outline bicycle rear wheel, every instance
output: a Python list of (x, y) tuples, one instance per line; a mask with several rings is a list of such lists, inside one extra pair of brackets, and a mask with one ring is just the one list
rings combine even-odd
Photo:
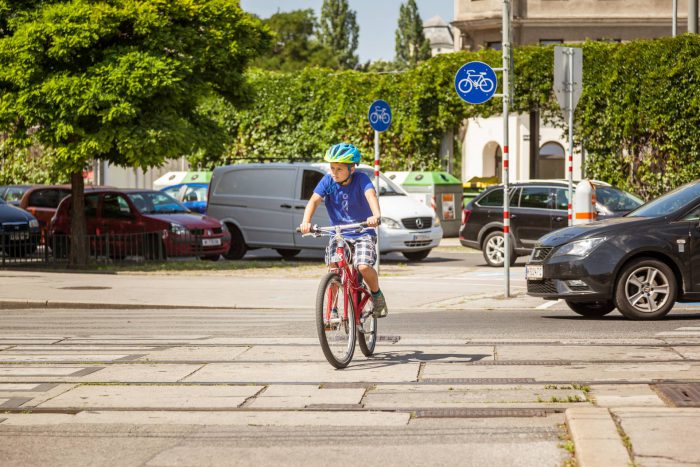
[(317, 294), (316, 309), (316, 320), (318, 337), (325, 357), (330, 364), (336, 368), (345, 368), (352, 359), (355, 347), (356, 331), (354, 308), (350, 297), (346, 298), (340, 276), (334, 272), (330, 272), (322, 278)]
[(368, 357), (373, 355), (378, 337), (377, 330), (377, 318), (372, 314), (373, 306), (373, 301), (370, 295), (370, 297), (360, 311), (359, 309), (361, 326), (358, 330), (357, 335), (358, 342), (360, 349), (364, 356)]

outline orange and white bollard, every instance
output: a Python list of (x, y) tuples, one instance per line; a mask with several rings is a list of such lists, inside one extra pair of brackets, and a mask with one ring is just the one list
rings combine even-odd
[(595, 221), (597, 218), (596, 203), (596, 193), (595, 186), (588, 180), (582, 180), (576, 187), (574, 198), (574, 215), (573, 224), (577, 225), (589, 223)]

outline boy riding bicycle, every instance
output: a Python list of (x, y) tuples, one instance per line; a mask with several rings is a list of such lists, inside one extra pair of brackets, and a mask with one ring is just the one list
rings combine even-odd
[[(331, 173), (324, 176), (314, 190), (313, 194), (306, 207), (300, 229), (301, 233), (309, 233), (312, 227), (310, 222), (317, 208), (324, 200), (332, 225), (341, 225), (366, 222), (369, 227), (377, 227), (381, 217), (379, 203), (374, 186), (368, 176), (354, 169), (361, 159), (360, 151), (352, 144), (340, 143), (328, 148), (324, 160), (330, 163)], [(374, 303), (374, 316), (385, 317), (388, 313), (385, 299), (379, 287), (378, 275), (373, 266), (377, 259), (375, 229), (358, 232), (343, 232), (345, 239), (354, 244), (355, 252), (353, 260), (371, 291)], [(326, 262), (332, 269), (337, 266), (331, 260), (336, 248), (336, 241), (331, 241), (326, 250)]]

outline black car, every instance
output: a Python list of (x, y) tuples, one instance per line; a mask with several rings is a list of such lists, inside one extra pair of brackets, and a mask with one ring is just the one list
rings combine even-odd
[[(545, 180), (515, 183), (510, 185), (511, 252), (510, 263), (514, 264), (517, 257), (529, 255), (538, 239), (551, 232), (566, 227), (568, 223), (568, 181)], [(488, 266), (501, 267), (504, 261), (503, 232), (503, 185), (498, 185), (487, 189), (467, 204), (463, 212), (460, 234), (460, 243), (464, 246), (481, 250)], [(597, 199), (596, 206), (599, 219), (622, 216), (643, 204), (642, 200), (631, 194), (602, 182), (594, 181)]]
[(7, 204), (4, 200), (0, 199), (0, 252), (6, 256), (15, 256), (13, 257), (25, 256), (36, 251), (38, 242), (40, 237), (39, 224), (36, 218), (29, 213), (17, 207)]
[(33, 185), (2, 185), (0, 188), (0, 198), (9, 204), (15, 206), (19, 206), (21, 200), (25, 192), (29, 190)]
[(617, 308), (627, 318), (638, 320), (661, 318), (669, 312), (677, 301), (692, 301), (700, 299), (700, 180), (683, 186), (652, 201), (623, 217), (563, 229), (545, 236), (538, 242), (526, 267), (527, 290), (529, 295), (551, 299), (564, 299), (572, 310), (584, 316), (602, 316)]

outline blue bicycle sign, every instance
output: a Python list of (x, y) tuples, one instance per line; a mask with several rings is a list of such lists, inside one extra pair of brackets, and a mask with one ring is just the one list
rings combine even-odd
[(474, 104), (480, 104), (489, 100), (495, 92), (497, 85), (497, 78), (495, 73), (492, 68), (483, 62), (473, 61), (462, 66), (457, 72), (455, 76), (455, 88), (460, 98), (469, 103)]
[(375, 131), (382, 132), (387, 130), (392, 120), (391, 108), (387, 102), (383, 100), (375, 100), (370, 106), (368, 113), (368, 119), (372, 127)]

